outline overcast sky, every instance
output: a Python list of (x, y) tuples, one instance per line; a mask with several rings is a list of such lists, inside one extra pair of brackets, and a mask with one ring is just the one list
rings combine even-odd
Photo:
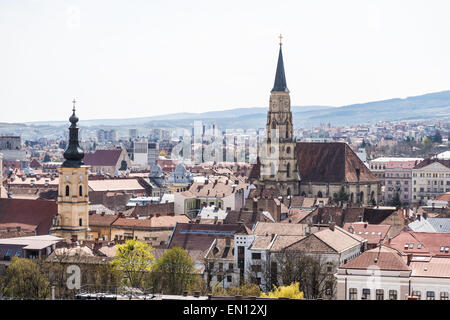
[(140, 117), (179, 112), (201, 112), (234, 108), (267, 106), (274, 79), (278, 50), (278, 34), (283, 33), (283, 54), (292, 105), (341, 105), (399, 97), (403, 97), (450, 89), (450, 0), (400, 1), (324, 0), (320, 1), (208, 0), (159, 1), (155, 0), (92, 0), (80, 1), (42, 0), (16, 1), (0, 0), (0, 122), (51, 120), (65, 120), (70, 116), (73, 97), (78, 101), (78, 116), (83, 119)]

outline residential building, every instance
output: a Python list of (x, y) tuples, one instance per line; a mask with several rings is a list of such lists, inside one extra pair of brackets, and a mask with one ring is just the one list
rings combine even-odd
[(424, 204), (428, 200), (433, 199), (443, 193), (450, 192), (450, 160), (432, 158), (428, 158), (415, 166), (412, 170), (412, 203)]
[(383, 199), (385, 204), (392, 204), (393, 199), (395, 198), (397, 194), (403, 206), (407, 206), (411, 202), (413, 186), (412, 188), (412, 170), (417, 162), (415, 161), (390, 161), (386, 164), (384, 183), (384, 195)]

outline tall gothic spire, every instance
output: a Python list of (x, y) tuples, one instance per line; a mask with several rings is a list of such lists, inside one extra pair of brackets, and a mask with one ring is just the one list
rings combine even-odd
[(288, 92), (285, 75), (283, 59), (282, 52), (282, 43), (281, 41), (282, 37), (280, 34), (280, 45), (279, 54), (276, 73), (274, 84), (272, 91), (283, 92)]
[(64, 158), (66, 159), (62, 165), (62, 167), (71, 167), (76, 168), (85, 164), (82, 161), (84, 156), (84, 152), (79, 145), (79, 141), (78, 134), (79, 129), (77, 126), (78, 118), (75, 113), (75, 104), (76, 102), (74, 98), (73, 103), (73, 113), (69, 119), (71, 125), (69, 128), (69, 144), (67, 148), (64, 153)]

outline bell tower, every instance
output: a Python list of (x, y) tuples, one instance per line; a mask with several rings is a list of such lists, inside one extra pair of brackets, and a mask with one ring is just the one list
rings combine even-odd
[(281, 35), (280, 36), (280, 44), (278, 60), (274, 84), (270, 97), (266, 128), (266, 140), (262, 152), (265, 153), (261, 156), (262, 162), (260, 181), (266, 188), (271, 186), (277, 188), (283, 196), (297, 195), (299, 188), (299, 179), (295, 149), (296, 143), (293, 134), (293, 126), (290, 97), (289, 91), (287, 87), (283, 61)]
[(71, 125), (69, 128), (69, 143), (67, 148), (64, 153), (65, 162), (58, 168), (59, 176), (58, 199), (57, 198), (58, 213), (54, 220), (51, 233), (62, 238), (70, 238), (80, 240), (84, 240), (89, 238), (89, 212), (88, 183), (89, 167), (85, 165), (82, 161), (84, 153), (79, 145), (78, 128), (77, 126), (78, 118), (75, 113), (75, 100), (73, 100), (73, 113), (69, 119)]

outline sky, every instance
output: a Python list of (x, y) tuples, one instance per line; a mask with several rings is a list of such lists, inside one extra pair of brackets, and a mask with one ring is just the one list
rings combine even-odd
[(450, 90), (450, 0), (413, 1), (318, 0), (314, 1), (217, 0), (150, 0), (17, 0), (0, 0), (0, 122), (15, 122), (65, 120), (70, 116), (73, 98), (77, 100), (77, 115), (82, 119), (123, 118), (140, 117), (182, 112), (202, 112), (245, 107), (267, 107), (275, 74), (280, 32), (283, 36), (283, 52), (287, 82), (293, 106), (310, 105), (338, 106)]

